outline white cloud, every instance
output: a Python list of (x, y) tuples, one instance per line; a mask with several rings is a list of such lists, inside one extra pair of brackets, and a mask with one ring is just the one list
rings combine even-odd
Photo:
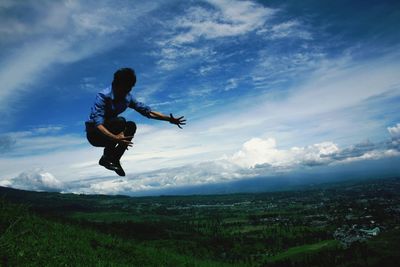
[(231, 158), (232, 162), (244, 168), (253, 168), (258, 165), (266, 165), (278, 168), (292, 168), (298, 165), (316, 165), (327, 164), (331, 161), (328, 156), (340, 151), (337, 145), (331, 142), (326, 142), (305, 147), (293, 147), (287, 150), (277, 148), (275, 139), (271, 138), (266, 139), (256, 138), (252, 138), (252, 139), (244, 143), (242, 149), (234, 154)]
[(177, 44), (194, 43), (200, 38), (211, 39), (236, 36), (245, 34), (255, 30), (263, 26), (266, 21), (275, 13), (275, 10), (267, 8), (253, 2), (247, 1), (240, 1), (210, 0), (209, 3), (215, 7), (213, 9), (200, 7), (193, 7), (189, 9), (183, 17), (179, 18), (175, 21), (176, 28), (184, 30), (180, 34), (176, 35), (172, 41), (172, 43)]
[(87, 142), (81, 136), (74, 134), (59, 134), (59, 131), (63, 128), (60, 126), (48, 126), (46, 127), (40, 127), (27, 131), (13, 132), (1, 135), (0, 138), (0, 142), (5, 148), (1, 156), (3, 157), (16, 156), (27, 156), (35, 154), (50, 153), (59, 150), (70, 150)]
[[(141, 192), (149, 190), (154, 190), (165, 189), (183, 186), (189, 186), (220, 182), (224, 180), (231, 180), (235, 175), (233, 170), (238, 169), (238, 167), (227, 161), (220, 160), (216, 162), (204, 162), (196, 164), (190, 164), (180, 167), (161, 169), (155, 171), (138, 174), (124, 178), (106, 178), (94, 180), (83, 181), (78, 181), (71, 186), (71, 190), (77, 193), (82, 193), (123, 194), (131, 194), (135, 192)], [(244, 178), (242, 176), (235, 178)]]
[[(64, 149), (54, 149), (44, 152), (38, 151), (32, 154), (24, 154), (22, 150), (18, 155), (10, 156), (2, 155), (0, 162), (0, 167), (1, 171), (0, 175), (0, 179), (9, 180), (16, 176), (24, 170), (43, 169), (51, 173), (61, 181), (66, 182), (73, 180), (86, 179), (92, 177), (106, 177), (114, 174), (97, 164), (103, 150), (92, 147), (88, 144), (72, 147), (68, 147)], [(63, 137), (61, 136), (56, 142), (63, 142)]]
[[(373, 69), (369, 64), (347, 67), (343, 66), (340, 70), (331, 69), (325, 69), (321, 68), (312, 75), (310, 80), (307, 84), (300, 86), (288, 103), (294, 107), (298, 107), (298, 103), (306, 104), (310, 107), (305, 110), (308, 112), (317, 110), (326, 112), (349, 107), (371, 98), (392, 90), (400, 85), (400, 79), (398, 78), (397, 71), (399, 68), (399, 64), (379, 61), (375, 62)], [(378, 72), (376, 68), (380, 68)]]
[[(152, 54), (161, 58), (157, 64), (164, 70), (173, 70), (179, 66), (186, 65), (184, 61), (190, 59), (191, 63), (195, 62), (192, 58), (201, 58), (202, 62), (206, 62), (211, 59), (215, 54), (212, 43), (203, 44), (199, 46), (199, 41), (206, 40), (215, 40), (223, 38), (241, 36), (257, 30), (262, 27), (271, 17), (276, 11), (271, 9), (250, 1), (240, 1), (210, 0), (207, 6), (201, 5), (193, 6), (187, 9), (183, 15), (166, 22), (165, 27), (166, 33), (162, 33), (162, 39), (156, 42), (159, 46), (159, 51)], [(203, 69), (199, 72), (204, 74), (208, 69)]]
[(9, 180), (5, 180), (1, 181), (1, 185), (21, 189), (37, 191), (60, 191), (65, 185), (50, 173), (43, 170), (35, 170), (33, 171), (29, 171), (20, 173), (17, 177)]
[(35, 128), (32, 130), (33, 134), (46, 134), (58, 132), (62, 130), (63, 128), (62, 126), (50, 125), (49, 126), (39, 127)]
[(397, 140), (395, 139), (400, 139), (400, 124), (399, 122), (396, 126), (390, 127), (387, 128), (392, 139)]
[(161, 48), (161, 51), (157, 55), (161, 56), (161, 59), (157, 63), (162, 69), (167, 70), (171, 70), (175, 69), (179, 66), (181, 67), (185, 65), (180, 62), (182, 59), (195, 58), (201, 58), (206, 59), (210, 57), (215, 54), (211, 47), (205, 47), (197, 48), (185, 46), (178, 46), (180, 47), (172, 46), (168, 46)]
[(126, 179), (110, 179), (110, 180), (91, 183), (87, 189), (83, 189), (83, 190), (92, 194), (118, 194), (122, 192), (129, 192), (130, 188), (128, 183)]
[(227, 84), (225, 87), (225, 91), (227, 91), (237, 88), (239, 79), (235, 78), (230, 78), (232, 79), (228, 79)]
[(259, 34), (265, 37), (266, 39), (273, 40), (285, 38), (295, 38), (308, 40), (312, 39), (312, 37), (311, 33), (305, 30), (303, 24), (296, 20), (290, 20), (277, 24), (273, 25), (270, 27), (266, 27), (256, 32)]
[(394, 153), (400, 151), (400, 126), (399, 122), (396, 126), (390, 127), (387, 128), (391, 137), (391, 141), (389, 143), (389, 147), (392, 148)]

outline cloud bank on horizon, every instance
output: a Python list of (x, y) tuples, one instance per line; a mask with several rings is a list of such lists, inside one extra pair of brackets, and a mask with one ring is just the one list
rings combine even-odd
[[(316, 166), (321, 167), (348, 165), (357, 162), (395, 158), (400, 156), (400, 123), (393, 127), (389, 127), (390, 138), (382, 142), (377, 143), (367, 142), (356, 144), (346, 148), (340, 148), (337, 144), (330, 142), (325, 142), (304, 147), (293, 147), (289, 149), (278, 149), (275, 139), (271, 138), (266, 139), (254, 138), (244, 143), (241, 149), (232, 155), (219, 158), (212, 161), (206, 161), (173, 168), (168, 168), (142, 173), (132, 177), (122, 178), (108, 177), (64, 183), (56, 178), (50, 173), (40, 169), (24, 172), (12, 179), (0, 181), (0, 185), (23, 189), (98, 194), (134, 194), (143, 191), (152, 191), (156, 190), (167, 193), (170, 188), (219, 183), (258, 177), (272, 177), (277, 175), (288, 174), (311, 169)], [(355, 168), (354, 173), (358, 172)]]
[[(400, 66), (399, 33), (396, 26), (400, 23), (400, 15), (395, 12), (396, 1), (363, 4), (363, 10), (358, 9), (358, 0), (346, 5), (340, 1), (329, 3), (310, 1), (306, 3), (273, 1), (269, 2), (219, 0), (197, 1), (157, 1), (138, 3), (105, 1), (44, 1), (38, 4), (34, 1), (3, 1), (0, 5), (0, 49), (0, 77), (3, 87), (0, 91), (0, 114), (3, 118), (0, 123), (0, 185), (35, 190), (115, 194), (231, 181), (256, 177), (267, 177), (282, 173), (288, 174), (330, 166), (350, 166), (355, 162), (368, 165), (370, 161), (398, 158), (400, 154), (400, 116), (398, 110), (400, 99)], [(182, 131), (161, 122), (148, 120), (129, 110), (123, 115), (139, 124), (134, 147), (124, 155), (122, 163), (129, 175), (125, 179), (117, 178), (96, 164), (102, 152), (86, 143), (83, 123), (87, 117), (96, 92), (109, 85), (114, 71), (121, 66), (132, 66), (138, 74), (138, 82), (133, 92), (136, 97), (156, 110), (187, 116), (189, 125)]]

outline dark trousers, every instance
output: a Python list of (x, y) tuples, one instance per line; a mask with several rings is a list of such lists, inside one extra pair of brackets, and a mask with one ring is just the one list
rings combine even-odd
[[(104, 147), (104, 152), (103, 156), (111, 160), (120, 160), (128, 145), (118, 143), (112, 140), (108, 137), (103, 134), (94, 124), (86, 123), (87, 138), (90, 144), (97, 147)], [(124, 131), (124, 136), (134, 136), (136, 129), (136, 124), (131, 121), (127, 121), (122, 117), (117, 117), (110, 119), (106, 120), (103, 124), (107, 130), (116, 135)]]

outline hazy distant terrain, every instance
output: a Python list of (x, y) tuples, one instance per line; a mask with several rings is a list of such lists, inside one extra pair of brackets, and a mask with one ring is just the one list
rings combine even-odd
[(398, 252), (400, 247), (400, 177), (359, 181), (346, 181), (278, 192), (216, 195), (141, 197), (66, 194), (24, 191), (0, 187), (0, 266), (78, 266), (84, 263), (89, 266), (304, 266), (396, 266), (400, 259)]

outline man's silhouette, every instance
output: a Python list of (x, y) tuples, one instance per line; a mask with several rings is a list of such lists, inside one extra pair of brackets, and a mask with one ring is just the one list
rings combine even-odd
[(104, 147), (104, 154), (98, 163), (106, 168), (114, 171), (121, 176), (125, 176), (125, 173), (120, 164), (120, 160), (125, 151), (133, 144), (131, 141), (136, 131), (136, 124), (132, 121), (127, 121), (122, 116), (117, 116), (129, 107), (135, 110), (144, 116), (151, 119), (164, 120), (176, 125), (180, 128), (186, 121), (183, 116), (178, 118), (173, 117), (172, 114), (168, 116), (156, 111), (151, 110), (151, 108), (142, 103), (137, 101), (130, 93), (136, 82), (136, 76), (134, 70), (130, 68), (121, 68), (114, 73), (114, 78), (111, 87), (105, 89), (97, 94), (95, 102), (91, 109), (89, 120), (86, 121), (86, 128), (87, 138), (91, 145), (98, 147)]

